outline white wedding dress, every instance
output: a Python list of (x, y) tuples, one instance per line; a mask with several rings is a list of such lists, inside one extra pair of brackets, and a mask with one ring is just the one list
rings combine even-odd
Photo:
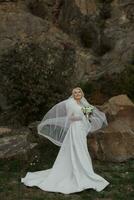
[[(36, 186), (41, 189), (45, 191), (54, 192), (59, 192), (65, 194), (75, 193), (89, 188), (98, 191), (98, 192), (104, 189), (109, 183), (109, 182), (99, 175), (94, 172), (90, 155), (88, 151), (87, 144), (87, 132), (84, 125), (81, 120), (77, 120), (79, 121), (73, 121), (70, 126), (65, 137), (53, 166), (49, 169), (33, 172), (28, 172), (24, 178), (21, 178), (21, 182), (25, 184), (27, 186)], [(80, 111), (81, 113), (81, 106), (77, 105), (78, 114)]]

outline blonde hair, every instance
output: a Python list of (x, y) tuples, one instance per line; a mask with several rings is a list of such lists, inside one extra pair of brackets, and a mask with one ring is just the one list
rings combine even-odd
[(81, 91), (82, 97), (84, 97), (84, 93), (82, 89), (79, 87), (75, 87), (74, 89), (73, 87), (72, 94), (73, 98), (74, 96), (74, 91), (77, 89)]

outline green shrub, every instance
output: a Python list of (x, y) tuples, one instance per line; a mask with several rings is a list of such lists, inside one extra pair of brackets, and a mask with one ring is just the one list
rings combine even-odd
[(70, 78), (66, 78), (73, 74), (74, 57), (74, 51), (71, 47), (65, 48), (60, 48), (56, 47), (52, 44), (45, 42), (45, 44), (42, 44), (42, 47), (36, 44), (32, 43), (19, 45), (18, 43), (13, 50), (11, 50), (1, 58), (0, 63), (1, 67), (0, 69), (1, 91), (7, 99), (8, 104), (10, 108), (9, 112), (15, 112), (16, 117), (18, 117), (21, 122), (26, 124), (34, 120), (39, 120), (52, 105), (59, 101), (67, 96), (67, 93), (70, 88)]

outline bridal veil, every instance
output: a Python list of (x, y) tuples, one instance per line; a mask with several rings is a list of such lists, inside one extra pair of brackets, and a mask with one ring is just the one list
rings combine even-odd
[[(94, 106), (94, 109), (89, 121), (85, 116), (81, 110), (81, 114), (78, 115), (77, 113), (78, 107), (76, 100), (72, 96), (67, 99), (58, 103), (49, 110), (45, 115), (41, 121), (37, 126), (38, 134), (43, 136), (47, 138), (56, 145), (61, 146), (69, 128), (72, 122), (72, 116), (77, 119), (82, 121), (81, 122), (83, 123), (88, 135), (99, 129), (108, 125), (105, 113), (101, 112), (99, 109)], [(80, 105), (83, 107), (91, 105), (88, 102), (83, 95), (80, 101)]]

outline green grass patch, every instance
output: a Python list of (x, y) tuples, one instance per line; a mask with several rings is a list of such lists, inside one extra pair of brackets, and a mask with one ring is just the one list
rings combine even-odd
[(134, 175), (133, 171), (134, 167), (134, 160), (130, 160), (126, 162), (122, 163), (115, 163), (101, 162), (93, 159), (93, 165), (95, 172), (102, 176), (111, 183), (110, 185), (102, 191), (100, 192), (91, 189), (87, 189), (81, 192), (76, 193), (72, 194), (66, 195), (59, 193), (50, 192), (46, 192), (36, 187), (28, 187), (20, 182), (21, 177), (25, 176), (26, 172), (31, 171), (36, 171), (51, 168), (60, 148), (48, 142), (47, 144), (43, 143), (39, 146), (36, 155), (31, 155), (28, 160), (16, 159), (1, 161), (0, 164), (0, 199), (5, 200), (90, 200), (103, 200), (101, 199), (108, 200), (134, 200)]

